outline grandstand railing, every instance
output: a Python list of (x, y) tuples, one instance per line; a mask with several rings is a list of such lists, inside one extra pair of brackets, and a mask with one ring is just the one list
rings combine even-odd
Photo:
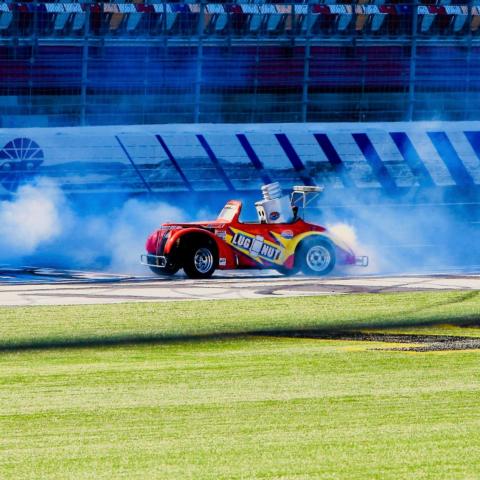
[(0, 126), (65, 125), (112, 123), (315, 121), (334, 120), (405, 120), (434, 118), (459, 119), (478, 119), (480, 95), (480, 1), (458, 0), (386, 3), (382, 0), (286, 2), (282, 3), (212, 2), (177, 3), (169, 2), (61, 2), (0, 2)]

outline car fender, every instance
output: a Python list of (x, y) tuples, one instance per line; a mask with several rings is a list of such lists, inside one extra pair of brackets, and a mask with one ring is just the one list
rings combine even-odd
[(211, 232), (207, 230), (200, 228), (194, 227), (189, 228), (182, 228), (177, 230), (173, 230), (170, 236), (165, 245), (164, 251), (165, 255), (170, 254), (175, 247), (178, 241), (182, 238), (189, 235), (196, 234), (205, 236), (209, 237), (214, 241), (220, 255), (221, 251), (223, 250), (218, 237)]
[(301, 242), (308, 238), (318, 237), (325, 238), (334, 246), (344, 251), (349, 254), (353, 254), (351, 248), (344, 242), (340, 239), (334, 235), (327, 231), (320, 232), (309, 231), (300, 234), (294, 237), (288, 244), (285, 249), (285, 255), (284, 259), (287, 260), (291, 256), (295, 254), (297, 248)]

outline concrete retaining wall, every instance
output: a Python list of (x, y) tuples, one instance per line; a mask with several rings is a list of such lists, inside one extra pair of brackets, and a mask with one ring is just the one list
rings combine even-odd
[(278, 180), (286, 189), (295, 184), (317, 184), (336, 190), (373, 189), (390, 193), (411, 188), (456, 187), (464, 189), (480, 186), (480, 122), (418, 122), (420, 123), (220, 125), (173, 125), (16, 129), (0, 129), (0, 195), (14, 192), (18, 185), (39, 176), (51, 178), (68, 192), (123, 192), (127, 193), (192, 191), (205, 192), (258, 190), (260, 184)]

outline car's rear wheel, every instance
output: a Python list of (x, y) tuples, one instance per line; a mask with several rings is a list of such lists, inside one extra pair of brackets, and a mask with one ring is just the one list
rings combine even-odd
[(280, 273), (285, 276), (292, 276), (298, 273), (299, 269), (299, 268), (296, 264), (295, 266), (291, 268), (287, 268), (282, 266), (279, 266), (275, 267), (276, 271)]
[(325, 275), (331, 272), (335, 266), (336, 260), (335, 251), (329, 240), (319, 239), (309, 239), (302, 243), (300, 247), (298, 262), (303, 273), (307, 275), (313, 275), (320, 276)]
[(214, 272), (218, 264), (218, 255), (216, 249), (211, 242), (203, 242), (201, 243), (196, 243), (191, 245), (186, 248), (184, 256), (184, 271), (189, 278), (209, 278)]

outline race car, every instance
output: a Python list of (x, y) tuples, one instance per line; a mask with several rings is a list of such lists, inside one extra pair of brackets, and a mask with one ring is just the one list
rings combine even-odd
[(356, 256), (349, 246), (322, 226), (306, 222), (304, 218), (307, 207), (322, 191), (322, 187), (304, 186), (294, 186), (291, 195), (283, 195), (280, 185), (276, 183), (262, 186), (263, 200), (255, 203), (258, 221), (252, 222), (240, 222), (242, 202), (235, 200), (228, 201), (215, 221), (184, 223), (166, 223), (148, 237), (146, 244), (147, 254), (141, 255), (141, 262), (158, 275), (174, 275), (181, 267), (189, 278), (209, 278), (216, 269), (226, 270), (237, 269), (274, 269), (286, 275), (292, 275), (300, 271), (308, 275), (327, 275), (338, 265), (368, 266), (368, 256)]

